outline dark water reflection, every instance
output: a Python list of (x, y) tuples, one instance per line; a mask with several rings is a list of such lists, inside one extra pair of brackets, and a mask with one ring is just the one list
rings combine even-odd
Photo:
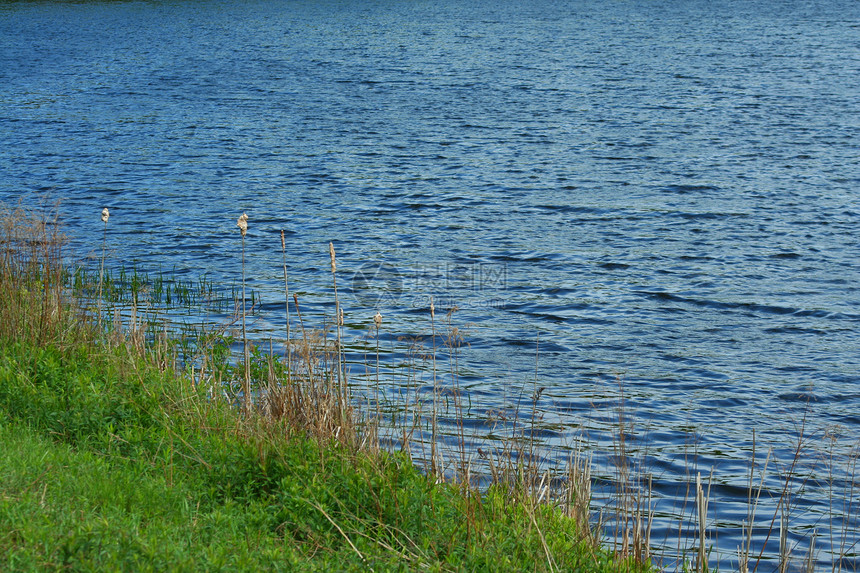
[[(660, 499), (654, 537), (676, 547), (675, 522), (692, 507), (682, 499), (690, 476), (715, 470), (712, 495), (724, 567), (731, 565), (743, 518), (754, 428), (760, 464), (771, 446), (780, 464), (767, 480), (760, 513), (769, 524), (800, 429), (810, 436), (806, 480), (792, 510), (791, 538), (802, 556), (816, 527), (821, 568), (830, 563), (829, 531), (857, 530), (857, 483), (841, 473), (850, 463), (848, 447), (860, 438), (858, 369), (860, 121), (860, 9), (855, 2), (536, 2), (525, 6), (512, 2), (343, 2), (230, 3), (166, 2), (0, 3), (0, 199), (58, 197), (79, 257), (99, 249), (101, 207), (112, 209), (108, 238), (114, 260), (232, 284), (238, 280), (239, 238), (234, 219), (247, 210), (250, 285), (264, 298), (254, 329), (261, 338), (282, 331), (279, 232), (286, 229), (292, 281), (310, 317), (332, 312), (326, 244), (335, 241), (350, 341), (366, 343), (377, 306), (385, 317), (381, 343), (390, 396), (430, 396), (433, 382), (398, 377), (396, 365), (410, 359), (401, 337), (419, 337), (430, 347), (429, 296), (440, 307), (459, 306), (451, 321), (466, 337), (456, 381), (467, 402), (469, 444), (479, 448), (495, 435), (491, 411), (529, 407), (536, 386), (546, 387), (538, 403), (549, 461), (565, 461), (568, 447), (587, 434), (607, 476), (621, 385), (628, 416), (636, 420), (635, 447)], [(856, 545), (844, 566), (858, 566)], [(356, 349), (353, 358), (365, 364), (367, 353)]]

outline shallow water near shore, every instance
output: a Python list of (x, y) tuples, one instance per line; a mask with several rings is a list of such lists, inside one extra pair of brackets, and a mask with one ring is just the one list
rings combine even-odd
[[(459, 351), (457, 374), (440, 373), (443, 386), (462, 394), (470, 448), (487, 448), (497, 436), (500, 413), (530, 410), (534, 393), (548, 462), (563, 463), (578, 440), (587, 435), (604, 478), (612, 477), (611, 451), (621, 400), (636, 432), (629, 439), (646, 472), (653, 473), (658, 515), (651, 535), (657, 545), (677, 546), (677, 521), (692, 510), (686, 489), (691, 475), (715, 473), (711, 494), (720, 566), (731, 568), (746, 509), (753, 429), (761, 465), (770, 446), (781, 464), (767, 487), (778, 498), (800, 429), (815, 449), (803, 458), (809, 476), (791, 514), (790, 539), (803, 556), (814, 528), (820, 568), (829, 568), (834, 553), (857, 543), (857, 476), (842, 474), (860, 434), (860, 252), (860, 91), (860, 8), (856, 3), (554, 2), (476, 4), (464, 2), (346, 2), (232, 3), (134, 2), (0, 2), (0, 201), (57, 199), (77, 261), (101, 255), (101, 208), (109, 206), (108, 263), (234, 284), (241, 278), (238, 215), (248, 212), (247, 276), (262, 302), (250, 327), (260, 340), (284, 335), (280, 230), (285, 229), (291, 282), (308, 320), (333, 314), (328, 241), (337, 249), (339, 291), (355, 362), (374, 363), (359, 347), (374, 348), (372, 317), (378, 308), (384, 318), (380, 346), (385, 395), (428, 394), (428, 377), (405, 381), (397, 376), (411, 336), (432, 347), (429, 303), (434, 296), (439, 334), (445, 333), (445, 310), (468, 344)], [(762, 501), (756, 538), (763, 544), (776, 503)], [(853, 545), (841, 567), (857, 570), (860, 550)], [(456, 415), (440, 419), (456, 442)]]

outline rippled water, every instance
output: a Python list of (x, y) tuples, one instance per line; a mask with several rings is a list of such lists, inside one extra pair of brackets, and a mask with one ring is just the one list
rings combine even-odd
[[(600, 444), (609, 442), (622, 388), (627, 415), (636, 418), (636, 445), (654, 478), (660, 516), (654, 540), (674, 547), (688, 476), (715, 468), (712, 495), (726, 568), (739, 541), (754, 428), (761, 461), (770, 446), (786, 466), (801, 425), (818, 453), (805, 456), (806, 466), (827, 455), (834, 435), (837, 466), (848, 464), (846, 445), (860, 440), (860, 251), (860, 6), (855, 2), (560, 2), (342, 2), (1, 2), (0, 14), (0, 200), (58, 198), (79, 258), (100, 248), (102, 206), (112, 209), (108, 235), (113, 260), (229, 284), (238, 280), (239, 239), (234, 220), (244, 210), (249, 215), (248, 273), (264, 304), (253, 326), (260, 337), (283, 330), (279, 231), (287, 230), (291, 278), (309, 316), (332, 312), (327, 242), (336, 246), (350, 339), (366, 341), (376, 307), (386, 316), (381, 347), (390, 367), (404, 358), (400, 336), (429, 336), (429, 298), (460, 309), (450, 319), (466, 333), (459, 380), (469, 398), (474, 448), (493, 430), (488, 413), (527, 402), (537, 386), (545, 387), (538, 404), (551, 459), (561, 460), (584, 431)], [(791, 539), (802, 556), (813, 527), (823, 534), (857, 527), (858, 487), (847, 475), (828, 481), (824, 466), (815, 466), (792, 513)], [(839, 498), (855, 505), (832, 507), (829, 483), (856, 488)], [(831, 563), (829, 540), (817, 541), (822, 569)], [(842, 566), (858, 568), (857, 546)]]

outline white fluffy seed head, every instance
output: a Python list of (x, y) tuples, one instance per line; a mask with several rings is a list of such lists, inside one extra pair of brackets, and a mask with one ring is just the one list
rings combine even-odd
[(246, 213), (244, 213), (237, 219), (237, 225), (241, 232), (242, 237), (245, 237), (248, 228), (247, 223), (248, 218)]
[(336, 260), (334, 247), (332, 242), (330, 242), (329, 245), (329, 251), (331, 263), (331, 267), (332, 273), (336, 273)]
[(431, 319), (434, 319), (435, 317), (435, 306), (432, 298), (431, 297), (430, 305), (430, 309)]
[(377, 330), (381, 327), (382, 321), (382, 316), (381, 314), (378, 310), (373, 319)]
[(107, 207), (104, 207), (101, 213), (101, 220), (106, 224), (108, 221), (110, 215), (109, 211)]

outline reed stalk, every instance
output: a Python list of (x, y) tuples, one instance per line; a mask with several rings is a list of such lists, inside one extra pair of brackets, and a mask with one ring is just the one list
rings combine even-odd
[(705, 495), (701, 480), (701, 473), (697, 473), (696, 478), (696, 503), (698, 518), (698, 534), (699, 538), (697, 568), (700, 573), (706, 573), (709, 571), (707, 562), (706, 537), (706, 526), (708, 499)]
[(288, 384), (291, 384), (292, 362), (292, 348), (290, 328), (289, 295), (288, 280), (286, 260), (285, 237), (284, 230), (281, 230), (282, 257), (285, 291), (286, 330), (287, 360), (287, 372)]
[(250, 376), (250, 361), (248, 341), (246, 327), (246, 294), (245, 287), (246, 283), (245, 268), (245, 238), (247, 231), (247, 216), (244, 212), (237, 220), (237, 225), (240, 229), (242, 241), (242, 256), (241, 261), (242, 265), (242, 330), (244, 361), (243, 399), (245, 414), (246, 416), (250, 415), (251, 407)]
[(812, 535), (806, 561), (806, 573), (814, 573), (815, 557), (815, 545), (817, 534), (817, 529), (813, 529)]
[(788, 534), (788, 521), (787, 510), (784, 505), (780, 514), (779, 531), (779, 560), (778, 573), (787, 573), (789, 561)]
[(382, 324), (383, 317), (378, 310), (373, 319), (375, 327), (376, 339), (376, 367), (375, 371), (376, 377), (375, 397), (376, 411), (376, 420), (375, 424), (378, 426), (381, 416), (379, 401), (379, 389), (380, 385), (379, 374), (380, 361), (379, 354), (379, 331)]
[(336, 342), (337, 372), (338, 396), (341, 418), (341, 422), (345, 421), (346, 417), (346, 384), (344, 378), (342, 355), (342, 336), (343, 314), (338, 296), (336, 276), (336, 256), (334, 247), (332, 241), (329, 244), (329, 250), (335, 301), (335, 320)]
[(299, 305), (297, 294), (293, 292), (293, 299), (297, 314), (298, 319), (299, 317), (301, 332), (302, 330), (302, 337), (305, 342), (305, 344), (307, 347), (308, 339), (303, 320)]
[(103, 232), (103, 237), (102, 254), (100, 267), (98, 291), (97, 306), (98, 304), (98, 327), (100, 331), (102, 327), (102, 292), (105, 260), (106, 254), (106, 230), (108, 221), (110, 214), (108, 208), (104, 207), (101, 213), (101, 219), (104, 223)]
[[(778, 518), (780, 519), (779, 533), (781, 542), (783, 516), (787, 515), (787, 505), (790, 501), (791, 489), (791, 480), (796, 474), (796, 470), (801, 460), (802, 454), (805, 448), (806, 440), (806, 417), (808, 411), (805, 412), (798, 431), (798, 436), (792, 460), (785, 474), (783, 488), (778, 499), (770, 525), (757, 560), (756, 567), (753, 569), (754, 573), (757, 569), (758, 565), (762, 560), (764, 552)], [(780, 553), (779, 558), (781, 563), (785, 557), (782, 552), (784, 548), (780, 542)]]
[(436, 343), (435, 320), (435, 307), (432, 295), (430, 301), (431, 334), (433, 345), (432, 360), (433, 382), (433, 398), (432, 427), (431, 432), (432, 436), (431, 443), (431, 473), (438, 478), (440, 469), (437, 465), (437, 449), (438, 427), (437, 423), (438, 413), (438, 398), (439, 392), (436, 365)]
[[(539, 357), (539, 332), (536, 337), (535, 358), (535, 363), (533, 384), (532, 405), (530, 424), (529, 446), (528, 463), (530, 466), (535, 464), (535, 443), (537, 415), (537, 405), (540, 399), (544, 389), (538, 387)], [(531, 496), (535, 496), (534, 486), (535, 484), (535, 476), (529, 475), (528, 480), (531, 491)]]
[(459, 306), (453, 306), (446, 314), (447, 337), (444, 341), (449, 353), (448, 357), (451, 386), (450, 392), (453, 398), (456, 416), (458, 449), (460, 456), (460, 469), (466, 468), (465, 439), (465, 429), (462, 408), (461, 392), (459, 382), (459, 371), (460, 345), (465, 341), (458, 326), (452, 326), (452, 318), (454, 313), (459, 310)]

